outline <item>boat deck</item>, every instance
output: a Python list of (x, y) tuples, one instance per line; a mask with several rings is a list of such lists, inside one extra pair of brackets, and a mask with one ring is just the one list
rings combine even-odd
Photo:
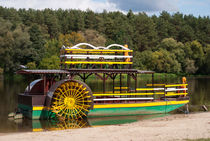
[(133, 69), (64, 69), (60, 70), (20, 70), (15, 73), (20, 74), (67, 74), (84, 73), (116, 73), (120, 74), (118, 73), (123, 73), (127, 74), (130, 73), (147, 74), (153, 74), (156, 72), (152, 71), (148, 71)]

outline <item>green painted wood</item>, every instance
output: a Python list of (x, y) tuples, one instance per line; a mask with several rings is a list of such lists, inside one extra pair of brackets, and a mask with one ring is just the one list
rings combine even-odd
[(103, 108), (90, 110), (89, 114), (88, 115), (89, 117), (100, 116), (104, 116), (108, 115), (106, 116), (113, 115), (111, 116), (118, 115), (122, 115), (139, 114), (154, 114), (163, 113), (167, 113), (180, 107), (184, 105), (185, 104), (179, 104), (175, 105), (168, 105), (158, 106), (142, 107), (137, 107), (121, 108)]
[[(127, 115), (136, 114), (141, 114), (143, 115), (148, 114), (163, 113), (167, 113), (180, 107), (184, 105), (185, 104), (179, 104), (175, 105), (166, 105), (158, 106), (142, 107), (138, 107), (120, 108), (101, 108), (90, 110), (88, 117), (107, 116)], [(36, 110), (32, 111), (32, 107), (27, 106), (25, 105), (19, 104), (18, 107), (20, 109), (24, 116), (28, 117), (30, 119), (47, 119), (54, 118), (57, 116), (52, 111), (44, 110)]]

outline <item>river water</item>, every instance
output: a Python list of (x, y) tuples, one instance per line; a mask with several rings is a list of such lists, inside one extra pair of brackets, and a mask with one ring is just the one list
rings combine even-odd
[[(12, 77), (0, 75), (0, 133), (4, 132), (9, 132), (34, 131), (56, 129), (54, 128), (60, 129), (77, 128), (93, 126), (97, 126), (115, 124), (120, 124), (138, 121), (139, 120), (158, 117), (166, 115), (154, 115), (136, 116), (116, 117), (112, 117), (96, 118), (88, 119), (81, 121), (70, 121), (67, 123), (57, 123), (57, 121), (49, 121), (29, 120), (23, 119), (25, 120), (18, 120), (8, 119), (8, 114), (16, 110), (17, 104), (17, 97), (18, 93), (23, 92), (29, 82), (29, 81), (19, 76), (12, 76)], [(194, 76), (192, 77), (187, 77), (187, 82), (189, 85), (188, 87), (190, 95), (190, 101), (189, 108), (190, 112), (196, 112), (203, 111), (202, 105), (206, 105), (207, 108), (210, 109), (210, 77), (199, 76)], [(181, 83), (181, 77), (171, 76), (155, 75), (155, 83)], [(90, 87), (92, 89), (99, 92), (101, 91), (103, 86), (102, 81), (96, 79), (92, 79), (86, 82)], [(138, 77), (138, 87), (143, 87), (147, 83), (152, 83), (151, 77), (145, 76), (143, 75)], [(108, 80), (106, 84), (106, 91), (112, 90), (112, 81)], [(183, 113), (183, 109), (179, 109), (171, 113)], [(123, 80), (123, 85), (126, 86), (126, 77)], [(116, 87), (120, 83), (116, 81)], [(132, 80), (131, 83), (135, 83)]]

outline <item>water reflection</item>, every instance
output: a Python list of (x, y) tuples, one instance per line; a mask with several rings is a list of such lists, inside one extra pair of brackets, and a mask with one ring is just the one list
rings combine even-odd
[(123, 116), (105, 117), (82, 119), (78, 119), (58, 120), (54, 119), (48, 120), (37, 120), (19, 119), (13, 120), (15, 119), (10, 119), (10, 121), (13, 126), (14, 127), (9, 130), (0, 131), (1, 132), (5, 133), (10, 132), (29, 132), (34, 131), (32, 132), (49, 131), (59, 130), (72, 129), (85, 128), (89, 127), (93, 127), (109, 125), (116, 125), (130, 123), (147, 119), (151, 119), (154, 118), (167, 116), (169, 114), (154, 114), (150, 115), (143, 115)]
[[(44, 121), (42, 121), (43, 123), (40, 128), (40, 129), (49, 131), (58, 130), (72, 129), (83, 128), (90, 127), (90, 126), (87, 119), (69, 119), (67, 120), (49, 120), (48, 122)], [(37, 131), (37, 128), (34, 128), (33, 131)]]

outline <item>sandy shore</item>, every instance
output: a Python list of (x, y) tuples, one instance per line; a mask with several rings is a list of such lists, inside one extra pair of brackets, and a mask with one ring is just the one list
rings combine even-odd
[(165, 117), (141, 121), (129, 124), (110, 126), (93, 127), (80, 129), (73, 129), (58, 131), (33, 132), (22, 133), (8, 134), (0, 134), (0, 141), (7, 141), (11, 140), (20, 141), (64, 141), (71, 140), (75, 141), (79, 140), (92, 141), (104, 141), (106, 140), (117, 141), (146, 140), (152, 140), (156, 141), (169, 140), (176, 140), (193, 139), (206, 138), (210, 138), (210, 111), (205, 113), (200, 113), (185, 115), (173, 115)]

